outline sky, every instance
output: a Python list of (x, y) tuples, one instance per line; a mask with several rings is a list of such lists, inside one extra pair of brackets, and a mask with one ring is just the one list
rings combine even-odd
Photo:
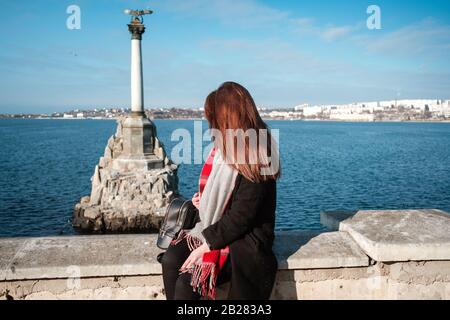
[[(130, 95), (130, 36), (126, 26), (130, 18), (122, 12), (126, 8), (151, 8), (155, 13), (145, 18), (146, 29), (142, 45), (143, 54), (145, 107), (202, 107), (206, 96), (224, 81), (236, 81), (245, 86), (252, 94), (259, 107), (292, 107), (299, 104), (333, 104), (394, 99), (413, 99), (417, 98), (450, 99), (450, 0), (408, 1), (374, 0), (319, 1), (257, 0), (165, 0), (145, 1), (105, 0), (3, 0), (0, 16), (0, 113), (43, 113), (100, 107), (129, 107)], [(368, 29), (366, 21), (371, 15), (366, 12), (369, 5), (377, 5), (380, 9), (381, 29)], [(65, 11), (71, 4), (80, 7), (80, 29), (67, 29), (67, 19), (71, 15)]]

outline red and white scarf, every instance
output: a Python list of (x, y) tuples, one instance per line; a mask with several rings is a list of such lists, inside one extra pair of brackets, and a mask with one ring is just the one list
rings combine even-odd
[[(218, 221), (228, 205), (234, 185), (237, 174), (236, 170), (225, 163), (220, 155), (214, 147), (210, 153), (208, 158), (202, 168), (199, 180), (200, 206), (199, 212), (201, 221), (191, 230), (183, 230), (176, 239), (172, 240), (172, 244), (176, 244), (185, 238), (191, 251), (199, 247), (205, 240), (201, 233), (203, 229)], [(185, 271), (192, 273), (191, 284), (194, 289), (201, 295), (210, 299), (215, 299), (217, 276), (228, 258), (229, 250), (228, 246), (225, 248), (204, 253), (200, 264), (195, 265), (193, 269)]]

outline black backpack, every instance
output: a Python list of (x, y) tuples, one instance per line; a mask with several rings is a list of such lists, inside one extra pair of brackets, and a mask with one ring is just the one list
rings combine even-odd
[(177, 197), (172, 200), (167, 208), (163, 222), (159, 231), (157, 242), (157, 246), (162, 249), (166, 250), (169, 246), (171, 242), (178, 234), (182, 229), (188, 230), (193, 228), (196, 223), (200, 221), (198, 210), (193, 204), (191, 200), (187, 200), (182, 197)]

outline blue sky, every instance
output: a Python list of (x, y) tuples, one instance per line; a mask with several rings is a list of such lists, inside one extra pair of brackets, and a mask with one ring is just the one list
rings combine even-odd
[[(124, 8), (151, 8), (156, 12), (145, 20), (147, 28), (143, 43), (145, 107), (202, 106), (206, 95), (224, 81), (231, 80), (239, 82), (249, 89), (259, 106), (291, 107), (301, 103), (320, 104), (402, 98), (450, 98), (450, 0), (411, 1), (338, 1), (176, 0), (142, 1), (108, 0), (28, 0), (14, 1), (3, 1), (0, 16), (0, 113), (30, 112), (35, 113), (107, 106), (129, 106), (129, 74), (130, 38), (126, 25), (130, 19), (122, 13)], [(366, 27), (367, 7), (373, 3), (381, 8), (382, 30), (370, 30)], [(81, 9), (81, 30), (66, 29), (66, 7), (76, 3)]]

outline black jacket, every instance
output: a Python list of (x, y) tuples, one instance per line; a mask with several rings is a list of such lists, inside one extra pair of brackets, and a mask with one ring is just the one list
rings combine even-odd
[(231, 284), (228, 299), (256, 299), (261, 300), (269, 298), (274, 284), (277, 270), (277, 261), (271, 247), (274, 240), (274, 234), (276, 199), (276, 180), (271, 180), (255, 184), (239, 174), (236, 181), (229, 205), (220, 220), (204, 229), (202, 233), (211, 250), (222, 249), (228, 245), (230, 249), (229, 257), (231, 261)]

